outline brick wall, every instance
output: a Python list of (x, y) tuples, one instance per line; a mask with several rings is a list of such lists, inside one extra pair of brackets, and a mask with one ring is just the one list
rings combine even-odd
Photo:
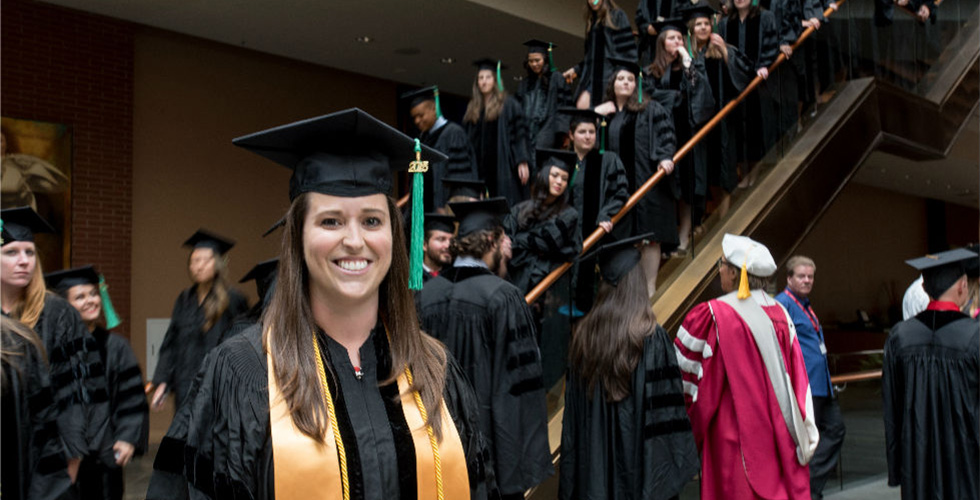
[(71, 264), (75, 266), (94, 264), (107, 278), (116, 310), (125, 321), (118, 331), (128, 337), (130, 320), (132, 197), (132, 145), (134, 24), (41, 3), (19, 0), (4, 0), (0, 28), (0, 102), (4, 116), (61, 123), (72, 126), (73, 135)]

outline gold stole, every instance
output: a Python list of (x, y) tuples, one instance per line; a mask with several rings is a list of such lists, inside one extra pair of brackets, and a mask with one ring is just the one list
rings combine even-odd
[[(324, 444), (320, 444), (299, 431), (289, 414), (288, 407), (281, 395), (275, 378), (271, 354), (267, 354), (269, 399), (274, 466), (275, 497), (281, 500), (296, 498), (319, 499), (343, 499), (343, 488), (336, 444), (333, 431), (328, 429), (324, 437)], [(413, 439), (416, 457), (417, 499), (465, 499), (470, 497), (469, 483), (464, 450), (459, 435), (444, 401), (442, 403), (442, 439), (437, 448), (441, 466), (438, 472), (435, 466), (434, 452), (427, 429), (405, 373), (397, 377), (402, 409)], [(443, 489), (441, 498), (437, 489), (436, 474), (441, 474)]]

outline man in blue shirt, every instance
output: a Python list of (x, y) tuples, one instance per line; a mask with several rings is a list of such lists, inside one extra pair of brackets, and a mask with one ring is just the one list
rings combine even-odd
[(830, 474), (836, 466), (845, 433), (845, 428), (831, 382), (822, 327), (810, 304), (809, 296), (814, 282), (815, 264), (812, 259), (802, 256), (792, 256), (787, 263), (787, 288), (775, 298), (787, 309), (794, 323), (807, 370), (811, 389), (815, 419), (820, 438), (816, 452), (810, 462), (810, 473), (811, 495), (814, 500), (822, 499), (822, 490)]

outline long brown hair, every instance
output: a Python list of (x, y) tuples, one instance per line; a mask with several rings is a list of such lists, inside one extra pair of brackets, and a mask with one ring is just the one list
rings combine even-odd
[(586, 31), (590, 30), (592, 25), (599, 22), (603, 23), (607, 28), (616, 29), (623, 27), (616, 26), (613, 17), (609, 11), (619, 10), (619, 8), (613, 0), (603, 0), (602, 4), (597, 11), (593, 11), (589, 5), (590, 0), (586, 0), (584, 7), (584, 20), (586, 23)]
[(648, 69), (652, 76), (658, 79), (662, 78), (664, 74), (668, 71), (671, 65), (680, 64), (680, 58), (678, 57), (671, 61), (665, 47), (666, 34), (673, 30), (663, 30), (657, 35), (656, 44), (655, 56)]
[[(636, 80), (636, 87), (634, 92), (627, 100), (624, 109), (631, 112), (639, 112), (645, 109), (650, 100), (646, 96), (641, 104), (638, 99), (639, 93), (643, 91), (638, 80)], [(623, 71), (630, 71), (626, 69), (621, 69), (614, 72), (612, 76), (607, 83), (604, 92), (604, 100), (616, 102), (615, 87), (615, 81), (618, 74)], [(597, 126), (597, 136), (599, 131)]]
[[(227, 258), (212, 249), (212, 256), (214, 260), (214, 276), (211, 283), (211, 288), (201, 305), (204, 312), (204, 316), (205, 320), (202, 326), (202, 332), (207, 332), (216, 324), (227, 309), (229, 305), (229, 286), (227, 282)], [(188, 265), (190, 262), (190, 254), (188, 260)]]
[(551, 203), (547, 204), (547, 198), (550, 194), (550, 173), (552, 166), (542, 165), (535, 177), (530, 189), (531, 198), (519, 204), (516, 219), (519, 231), (525, 230), (540, 221), (545, 221), (557, 216), (569, 206), (570, 190), (570, 179), (563, 193)]
[[(715, 59), (723, 59), (724, 55), (721, 50), (716, 46), (711, 44), (710, 38), (703, 43), (697, 40), (694, 34), (694, 30), (696, 22), (704, 17), (697, 17), (687, 21), (688, 35), (691, 39), (694, 46), (694, 50), (695, 54), (691, 54), (692, 59), (702, 54), (701, 50), (704, 48), (703, 56), (706, 58)], [(714, 33), (713, 23), (710, 23), (711, 19), (709, 18), (709, 26), (712, 26), (711, 33)]]
[(503, 110), (505, 100), (507, 99), (507, 93), (498, 88), (496, 81), (490, 94), (485, 100), (478, 87), (479, 70), (473, 81), (471, 95), (471, 99), (468, 104), (463, 120), (466, 123), (477, 123), (480, 118), (481, 111), (485, 106), (485, 114), (484, 119), (487, 121), (492, 121), (497, 119)]
[[(279, 262), (278, 282), (269, 305), (262, 318), (264, 332), (263, 343), (265, 350), (271, 353), (276, 379), (295, 425), (304, 434), (321, 443), (329, 425), (310, 335), (317, 328), (309, 302), (309, 275), (304, 258), (303, 229), (309, 206), (309, 195), (303, 194), (295, 199), (286, 215)], [(387, 202), (392, 233), (392, 255), (391, 266), (379, 289), (379, 314), (389, 333), (393, 369), (382, 385), (394, 382), (406, 366), (411, 368), (414, 380), (412, 389), (420, 393), (428, 414), (428, 424), (432, 426), (437, 438), (441, 439), (441, 405), (447, 362), (444, 345), (420, 330), (413, 297), (408, 287), (408, 256), (403, 250), (406, 244), (401, 218), (394, 200), (388, 196)]]
[[(22, 362), (27, 361), (27, 350), (34, 349), (37, 353), (42, 363), (46, 363), (46, 353), (43, 343), (37, 334), (29, 327), (14, 319), (4, 316), (0, 318), (0, 361), (4, 365), (9, 366), (19, 373), (23, 372)], [(9, 383), (5, 375), (6, 370), (0, 370), (0, 387), (6, 388)]]
[(44, 307), (44, 302), (46, 291), (46, 287), (41, 266), (40, 258), (36, 262), (31, 279), (24, 289), (20, 299), (11, 310), (11, 316), (30, 328), (34, 328), (39, 319)]
[(570, 367), (585, 383), (591, 394), (597, 383), (602, 385), (608, 402), (619, 401), (630, 395), (632, 375), (642, 354), (644, 338), (654, 333), (656, 318), (652, 310), (648, 297), (645, 273), (641, 265), (636, 265), (614, 286), (604, 281), (600, 283), (595, 305), (574, 329), (569, 349), (570, 355)]

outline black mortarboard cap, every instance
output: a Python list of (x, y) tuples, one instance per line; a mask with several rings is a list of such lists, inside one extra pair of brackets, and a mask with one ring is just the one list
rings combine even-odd
[(971, 261), (975, 264), (978, 258), (978, 253), (966, 249), (960, 248), (904, 261), (921, 272), (923, 277), (923, 287), (931, 299), (937, 298), (954, 285), (956, 281), (966, 273)]
[[(487, 70), (496, 71), (497, 67), (499, 61), (496, 59), (484, 58), (473, 61), (473, 65), (477, 67), (478, 70)], [(501, 64), (500, 70), (508, 69), (506, 65)]]
[(455, 224), (456, 220), (453, 216), (436, 213), (426, 213), (424, 225), (426, 231), (436, 230), (451, 233), (455, 233)]
[(589, 123), (596, 124), (601, 116), (591, 109), (580, 109), (572, 107), (564, 107), (558, 109), (557, 112), (561, 114), (569, 117), (569, 129), (572, 130), (581, 123)]
[(635, 75), (639, 75), (641, 71), (641, 68), (637, 61), (617, 58), (607, 58), (607, 62), (611, 64), (613, 68), (613, 79), (616, 73), (621, 70), (626, 70), (631, 72)]
[(686, 28), (685, 19), (680, 17), (674, 17), (676, 18), (665, 19), (651, 23), (658, 34), (668, 30), (678, 31), (685, 34), (687, 30)]
[(641, 252), (637, 245), (644, 240), (655, 240), (655, 234), (651, 232), (635, 236), (604, 245), (593, 251), (580, 257), (579, 261), (587, 261), (596, 256), (601, 278), (612, 285), (617, 286), (620, 280), (625, 276), (640, 262)]
[[(415, 159), (414, 140), (410, 137), (357, 108), (341, 111), (276, 127), (234, 139), (232, 143), (293, 170), (289, 188), (290, 201), (306, 191), (344, 197), (357, 197), (378, 194), (389, 194), (392, 186), (392, 172), (406, 170)], [(422, 160), (431, 161), (446, 160), (444, 154), (422, 145)]]
[(211, 248), (218, 255), (223, 255), (229, 251), (235, 244), (235, 242), (210, 232), (203, 229), (200, 229), (182, 244), (183, 246), (195, 249), (200, 248)]
[(99, 275), (92, 265), (57, 271), (45, 274), (44, 278), (48, 288), (62, 295), (71, 288), (78, 285), (98, 285), (100, 281)]
[(485, 195), (486, 187), (484, 181), (477, 179), (471, 179), (456, 177), (444, 177), (441, 181), (448, 192), (447, 200), (457, 196), (465, 196), (480, 199)]
[(400, 95), (400, 99), (408, 103), (408, 108), (410, 109), (423, 102), (428, 101), (434, 101), (437, 88), (436, 86), (431, 86), (424, 88), (404, 93)]
[(55, 229), (35, 212), (31, 207), (20, 207), (12, 208), (0, 210), (0, 221), (2, 221), (2, 241), (4, 245), (11, 242), (20, 241), (33, 242), (35, 233), (54, 233)]
[(245, 283), (252, 280), (256, 282), (257, 291), (260, 301), (264, 298), (270, 286), (275, 280), (277, 276), (278, 262), (278, 258), (273, 258), (261, 262), (257, 264), (242, 277), (239, 283)]
[(677, 10), (677, 13), (684, 18), (685, 22), (699, 18), (711, 18), (718, 12), (705, 1), (700, 1), (693, 4), (685, 5)]
[(552, 166), (556, 166), (561, 169), (570, 174), (574, 171), (578, 158), (576, 152), (568, 150), (552, 149), (536, 149), (536, 164), (539, 169)]
[[(980, 277), (980, 259), (968, 259), (966, 261), (965, 270), (968, 277), (975, 279)], [(966, 246), (966, 249), (975, 253), (980, 254), (980, 244), (971, 244)]]
[(547, 42), (535, 39), (531, 39), (523, 43), (528, 49), (528, 53), (538, 53), (547, 54), (549, 47), (553, 48), (558, 46)]
[(452, 203), (448, 205), (459, 222), (458, 237), (462, 237), (480, 230), (491, 230), (498, 226), (502, 225), (502, 220), (510, 211), (505, 197), (497, 197), (474, 202)]

